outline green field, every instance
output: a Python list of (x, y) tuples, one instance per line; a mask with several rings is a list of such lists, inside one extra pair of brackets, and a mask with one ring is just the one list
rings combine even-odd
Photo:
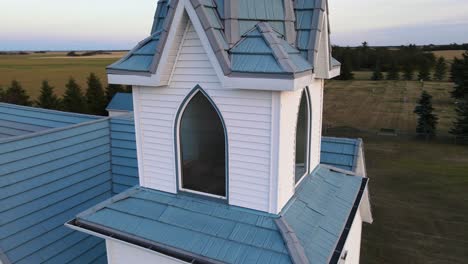
[(86, 87), (86, 79), (90, 72), (96, 73), (105, 85), (107, 81), (105, 73), (105, 67), (124, 55), (121, 51), (107, 55), (102, 55), (87, 57), (67, 57), (65, 52), (50, 52), (52, 53), (41, 54), (19, 55), (0, 55), (0, 87), (6, 87), (15, 79), (19, 81), (33, 99), (39, 95), (39, 89), (42, 81), (46, 80), (50, 81), (51, 85), (55, 86), (57, 94), (62, 95), (65, 89), (65, 85), (70, 77), (74, 77), (82, 88)]
[[(424, 88), (434, 96), (434, 106), (440, 118), (439, 138), (430, 142), (421, 141), (414, 138), (416, 118), (412, 112), (422, 88), (419, 82), (367, 81), (331, 81), (326, 84), (324, 115), (324, 133), (331, 136), (354, 137), (362, 137), (364, 141), (366, 163), (370, 182), (371, 200), (375, 222), (371, 225), (364, 225), (362, 256), (362, 263), (468, 263), (468, 146), (454, 146), (448, 132), (454, 115), (453, 102), (448, 95), (453, 85), (449, 83), (427, 82)], [(398, 136), (378, 136), (380, 128), (390, 128), (398, 131)]]
[[(420, 82), (390, 81), (377, 82), (359, 80), (355, 81), (330, 81), (326, 83), (324, 114), (324, 133), (329, 136), (360, 137), (364, 139), (366, 154), (366, 161), (370, 182), (371, 199), (375, 221), (373, 225), (364, 225), (362, 256), (364, 263), (468, 263), (468, 147), (454, 145), (448, 133), (454, 114), (454, 104), (448, 95), (453, 85), (447, 82), (426, 82), (423, 87)], [(12, 79), (18, 79), (33, 97), (37, 96), (41, 81), (46, 78), (56, 87), (59, 94), (63, 92), (65, 83), (70, 76), (75, 77), (81, 85), (85, 86), (87, 74), (95, 71), (105, 83), (105, 67), (124, 54), (119, 53), (112, 56), (76, 58), (66, 58), (64, 53), (50, 53), (19, 56), (0, 55), (0, 86), (7, 86)], [(434, 106), (440, 119), (439, 138), (431, 142), (420, 141), (414, 138), (416, 118), (412, 111), (423, 88), (427, 90), (434, 96)], [(377, 135), (381, 128), (394, 129), (399, 134), (394, 137)], [(370, 72), (360, 72), (355, 75), (360, 79), (370, 79)]]

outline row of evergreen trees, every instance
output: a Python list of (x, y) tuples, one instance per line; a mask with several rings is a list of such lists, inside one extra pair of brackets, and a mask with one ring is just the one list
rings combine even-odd
[[(410, 81), (414, 79), (416, 75), (418, 81), (419, 80), (428, 81), (432, 80), (441, 81), (445, 79), (447, 75), (448, 67), (445, 58), (441, 57), (436, 61), (434, 68), (432, 68), (427, 64), (421, 64), (418, 69), (413, 68), (410, 64), (406, 64), (401, 66), (394, 62), (387, 68), (387, 73), (388, 74), (384, 75), (382, 68), (379, 62), (377, 62), (374, 69), (370, 80), (376, 81), (385, 80), (406, 80)], [(342, 62), (341, 75), (336, 79), (341, 80), (354, 80), (354, 75), (349, 60), (345, 58), (346, 59)], [(430, 72), (434, 71), (433, 74)]]
[[(452, 66), (451, 73), (451, 78), (455, 83), (455, 88), (451, 95), (455, 99), (456, 107), (456, 117), (450, 132), (452, 134), (456, 137), (457, 141), (464, 143), (468, 143), (468, 51), (464, 54), (462, 59), (456, 59)], [(438, 118), (434, 113), (434, 109), (432, 105), (432, 96), (424, 90), (414, 111), (418, 116), (418, 123), (416, 131), (419, 135), (429, 138), (434, 137), (436, 133), (436, 127), (438, 122)]]
[(11, 82), (10, 86), (5, 89), (0, 88), (0, 102), (29, 106), (35, 106), (47, 109), (60, 110), (71, 112), (98, 115), (107, 115), (105, 108), (112, 98), (118, 92), (131, 92), (131, 88), (118, 85), (108, 85), (105, 90), (100, 80), (94, 73), (91, 73), (87, 79), (87, 88), (84, 93), (82, 89), (77, 83), (74, 78), (70, 78), (67, 83), (65, 92), (62, 98), (58, 97), (55, 93), (55, 88), (50, 85), (48, 81), (43, 81), (40, 91), (40, 95), (35, 101), (31, 100), (25, 89), (21, 85), (18, 81), (14, 80)]
[(388, 72), (391, 68), (395, 66), (403, 71), (403, 69), (412, 69), (413, 72), (419, 69), (426, 68), (432, 69), (436, 65), (437, 59), (433, 53), (424, 51), (423, 48), (415, 45), (403, 46), (397, 48), (383, 47), (370, 47), (368, 43), (364, 42), (360, 47), (344, 47), (334, 46), (332, 50), (334, 58), (346, 65), (347, 64), (351, 71), (357, 71), (370, 70), (379, 67), (384, 72)]

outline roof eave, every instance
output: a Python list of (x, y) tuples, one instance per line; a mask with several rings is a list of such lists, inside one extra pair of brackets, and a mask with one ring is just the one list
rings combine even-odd
[(214, 264), (221, 264), (221, 262), (172, 247), (159, 243), (128, 234), (100, 225), (76, 218), (65, 223), (66, 227), (97, 237), (99, 237), (107, 240), (111, 240), (139, 247), (145, 250), (151, 251), (189, 263)]

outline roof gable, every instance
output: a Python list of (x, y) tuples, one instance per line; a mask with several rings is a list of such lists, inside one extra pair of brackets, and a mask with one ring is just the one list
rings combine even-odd
[[(242, 0), (181, 0), (180, 3), (187, 2), (194, 8), (198, 17), (207, 36), (211, 47), (218, 61), (225, 76), (234, 77), (244, 77), (242, 73), (253, 74), (251, 73), (266, 74), (280, 78), (287, 76), (291, 79), (296, 78), (296, 73), (312, 70), (316, 67), (330, 67), (316, 64), (320, 38), (327, 37), (329, 32), (323, 30), (324, 16), (328, 15), (326, 0), (282, 0), (264, 1)], [(179, 5), (179, 0), (161, 0), (158, 4), (153, 25), (151, 36), (139, 44), (126, 57), (108, 67), (109, 74), (151, 75), (156, 73), (163, 48), (166, 44), (167, 36), (174, 17), (175, 8)], [(249, 33), (259, 27), (264, 28), (268, 27), (278, 34), (280, 47), (286, 44), (293, 44), (286, 49), (294, 49), (294, 52), (283, 53), (283, 55), (290, 55), (290, 63), (283, 59), (280, 53), (276, 52), (271, 53), (279, 56), (270, 56), (249, 51), (240, 50), (241, 42), (251, 42)], [(270, 46), (275, 52), (279, 49)], [(329, 52), (329, 48), (323, 52)]]

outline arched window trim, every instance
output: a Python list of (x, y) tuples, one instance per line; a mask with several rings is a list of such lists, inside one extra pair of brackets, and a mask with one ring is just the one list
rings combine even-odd
[[(300, 180), (296, 183), (295, 183), (295, 187), (299, 186), (306, 177), (310, 172), (311, 169), (310, 166), (311, 151), (310, 149), (312, 129), (312, 109), (309, 91), (309, 87), (307, 85), (302, 92), (299, 100), (298, 111), (298, 115), (297, 122), (299, 117), (300, 105), (303, 97), (304, 95), (306, 99), (307, 117), (307, 136), (306, 149), (305, 166), (306, 166), (304, 175), (301, 176)], [(294, 180), (295, 182), (296, 169), (296, 154), (295, 152), (294, 159)], [(296, 128), (295, 145), (295, 149), (296, 151), (297, 137), (297, 126), (298, 124), (296, 123)]]
[[(181, 104), (178, 110), (176, 115), (174, 128), (175, 164), (177, 187), (177, 192), (180, 193), (180, 192), (185, 193), (220, 199), (228, 201), (229, 199), (229, 172), (228, 174), (229, 164), (228, 137), (227, 130), (224, 119), (220, 111), (215, 103), (212, 99), (204, 90), (201, 86), (197, 85), (192, 90), (184, 99)], [(221, 121), (224, 130), (225, 142), (225, 178), (226, 184), (225, 188), (226, 192), (226, 196), (220, 196), (202, 192), (182, 188), (182, 173), (181, 154), (182, 154), (180, 146), (181, 145), (180, 138), (180, 130), (181, 120), (184, 112), (186, 108), (189, 104), (192, 99), (198, 92), (202, 93), (212, 105)]]

